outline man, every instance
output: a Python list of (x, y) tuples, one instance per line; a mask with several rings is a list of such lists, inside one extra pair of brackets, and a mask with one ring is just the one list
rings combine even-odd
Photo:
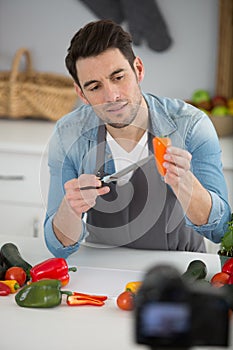
[[(47, 215), (45, 222), (45, 239), (49, 250), (56, 256), (67, 257), (79, 248), (80, 243), (84, 240), (90, 244), (99, 243), (108, 245), (147, 249), (205, 251), (203, 236), (217, 243), (225, 232), (230, 215), (230, 210), (227, 200), (227, 189), (222, 171), (221, 156), (217, 135), (208, 117), (198, 109), (180, 100), (159, 97), (143, 93), (139, 87), (144, 75), (144, 67), (140, 58), (135, 56), (132, 48), (130, 35), (112, 21), (102, 20), (88, 24), (77, 32), (72, 39), (66, 59), (66, 66), (73, 79), (76, 91), (84, 104), (57, 122), (50, 144), (49, 152), (50, 184)], [(120, 182), (114, 182), (102, 186), (101, 180), (104, 175), (113, 173), (153, 153), (152, 142), (153, 136), (168, 136), (172, 143), (164, 157), (165, 176), (161, 177), (157, 170), (154, 158), (150, 158), (146, 164), (122, 178)]]

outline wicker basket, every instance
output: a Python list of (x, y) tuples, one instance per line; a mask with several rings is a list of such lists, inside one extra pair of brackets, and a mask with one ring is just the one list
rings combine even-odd
[[(33, 70), (31, 58), (29, 51), (27, 49), (21, 48), (16, 53), (13, 62), (11, 71), (4, 71), (0, 72), (0, 117), (21, 118), (30, 117), (43, 118), (51, 120), (57, 120), (65, 114), (69, 112), (74, 108), (77, 101), (77, 96), (74, 90), (72, 79), (62, 75), (51, 73), (43, 73)], [(24, 71), (19, 71), (20, 61), (24, 55), (26, 58), (26, 66)]]

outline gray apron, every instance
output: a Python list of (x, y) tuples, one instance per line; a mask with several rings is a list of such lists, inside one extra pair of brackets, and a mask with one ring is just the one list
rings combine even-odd
[[(185, 224), (184, 213), (180, 204), (170, 187), (163, 182), (157, 170), (154, 159), (152, 159), (143, 166), (135, 170), (129, 182), (123, 185), (119, 185), (113, 182), (109, 184), (110, 192), (103, 196), (97, 197), (96, 205), (87, 212), (87, 230), (89, 234), (85, 242), (102, 244), (112, 246), (122, 246), (139, 249), (162, 250), (170, 250), (193, 251), (206, 252), (203, 237)], [(96, 163), (97, 176), (104, 176), (105, 161), (106, 129), (104, 125), (100, 125), (98, 132), (98, 141)], [(148, 145), (150, 153), (153, 151), (152, 146), (152, 135), (148, 132)]]

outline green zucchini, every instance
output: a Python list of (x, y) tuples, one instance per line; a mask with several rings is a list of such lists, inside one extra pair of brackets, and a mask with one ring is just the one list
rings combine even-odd
[(4, 280), (6, 269), (7, 268), (1, 265), (0, 266), (0, 280)]
[(9, 268), (13, 266), (17, 266), (23, 268), (25, 271), (27, 275), (27, 280), (30, 279), (30, 270), (32, 267), (32, 265), (23, 258), (20, 253), (18, 247), (14, 244), (10, 242), (11, 243), (6, 243), (2, 246), (0, 251), (1, 257), (2, 260), (6, 267)]
[(187, 268), (185, 272), (182, 276), (183, 279), (189, 282), (194, 282), (197, 280), (205, 279), (205, 278), (207, 274), (207, 269), (206, 265), (203, 261), (199, 260), (195, 260), (191, 261)]
[(5, 265), (1, 257), (1, 253), (0, 256), (0, 280), (4, 280), (6, 269)]

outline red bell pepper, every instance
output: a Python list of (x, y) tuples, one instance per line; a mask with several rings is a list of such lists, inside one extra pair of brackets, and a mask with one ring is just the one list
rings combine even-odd
[(233, 284), (233, 275), (232, 273), (229, 277), (228, 282), (228, 284)]
[(11, 292), (11, 290), (9, 286), (8, 285), (1, 282), (0, 283), (0, 296), (6, 296), (10, 294)]
[(233, 273), (233, 258), (229, 258), (224, 264), (222, 268), (222, 272), (229, 273), (227, 274), (232, 275)]
[(65, 259), (63, 258), (50, 258), (32, 267), (30, 271), (31, 278), (31, 282), (35, 282), (44, 279), (55, 279), (60, 280), (60, 281), (62, 285), (63, 286), (67, 285), (70, 279), (69, 272), (72, 271), (77, 271), (77, 267), (71, 267), (69, 268)]

